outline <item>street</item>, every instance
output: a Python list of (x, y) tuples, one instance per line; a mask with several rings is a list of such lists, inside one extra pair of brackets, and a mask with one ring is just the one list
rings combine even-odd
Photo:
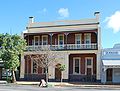
[(3, 84), (5, 85), (1, 84), (0, 87), (0, 91), (120, 91), (118, 88), (97, 88), (99, 89), (95, 88), (87, 88), (73, 87), (53, 87), (43, 88), (36, 85), (22, 85), (8, 84)]

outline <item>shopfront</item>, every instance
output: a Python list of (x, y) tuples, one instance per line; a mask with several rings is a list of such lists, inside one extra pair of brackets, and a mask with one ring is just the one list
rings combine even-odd
[(116, 44), (113, 48), (108, 48), (103, 50), (102, 53), (102, 57), (101, 72), (101, 82), (104, 83), (120, 83), (120, 44)]

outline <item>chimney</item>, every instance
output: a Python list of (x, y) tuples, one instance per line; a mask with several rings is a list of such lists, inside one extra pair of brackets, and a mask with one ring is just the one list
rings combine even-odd
[(29, 23), (33, 23), (34, 21), (34, 17), (29, 17)]
[(93, 14), (95, 15), (97, 20), (99, 21), (100, 14), (101, 13), (97, 11)]

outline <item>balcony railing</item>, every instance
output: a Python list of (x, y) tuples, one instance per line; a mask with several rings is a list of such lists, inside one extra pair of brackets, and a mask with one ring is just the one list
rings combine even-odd
[(93, 44), (72, 44), (58, 45), (35, 45), (27, 46), (27, 49), (25, 50), (30, 51), (39, 51), (47, 47), (51, 49), (52, 50), (92, 50), (90, 49), (94, 50), (92, 49), (97, 49), (97, 44), (95, 43), (91, 43)]

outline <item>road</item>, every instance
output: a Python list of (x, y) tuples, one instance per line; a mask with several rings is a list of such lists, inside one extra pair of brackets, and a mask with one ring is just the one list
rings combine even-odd
[(111, 88), (113, 89), (109, 88), (98, 88), (100, 89), (92, 88), (87, 88), (73, 87), (53, 87), (43, 88), (39, 87), (36, 85), (17, 85), (11, 84), (13, 85), (9, 84), (6, 84), (8, 85), (0, 85), (0, 91), (120, 91), (120, 89), (114, 88), (115, 89)]

